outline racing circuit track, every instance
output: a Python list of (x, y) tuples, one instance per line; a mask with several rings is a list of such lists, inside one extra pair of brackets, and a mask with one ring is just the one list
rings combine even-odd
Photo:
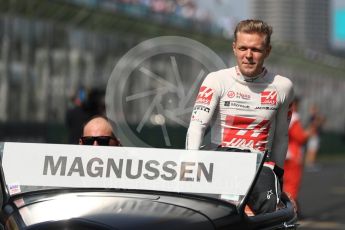
[(299, 223), (300, 225), (298, 229), (307, 230), (345, 230), (345, 156), (340, 159), (324, 160), (320, 162), (320, 168), (317, 170), (305, 170), (299, 199), (299, 203), (301, 208), (302, 217)]

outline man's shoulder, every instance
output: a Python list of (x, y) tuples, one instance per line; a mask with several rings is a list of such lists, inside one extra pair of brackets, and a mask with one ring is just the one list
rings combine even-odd
[(278, 74), (273, 74), (275, 75), (270, 75), (272, 76), (272, 80), (271, 84), (277, 91), (278, 95), (280, 95), (279, 98), (281, 98), (282, 102), (286, 100), (289, 104), (293, 99), (294, 95), (294, 89), (292, 81), (288, 78)]
[(293, 88), (293, 84), (291, 80), (287, 77), (277, 74), (273, 73), (269, 74), (272, 76), (272, 84), (276, 87), (280, 89), (282, 89), (289, 90)]
[(228, 68), (219, 70), (209, 73), (209, 76), (213, 78), (220, 78), (232, 76), (234, 74), (236, 74), (235, 68), (233, 66), (232, 68)]

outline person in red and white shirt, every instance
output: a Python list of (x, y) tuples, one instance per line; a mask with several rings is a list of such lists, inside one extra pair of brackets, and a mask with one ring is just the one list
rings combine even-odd
[(302, 177), (303, 167), (303, 146), (307, 141), (309, 137), (315, 133), (317, 128), (316, 124), (312, 124), (306, 129), (303, 128), (298, 111), (299, 100), (297, 97), (292, 104), (292, 111), (293, 111), (288, 133), (289, 135), (288, 150), (287, 155), (284, 166), (284, 186), (283, 190), (287, 193), (296, 201), (298, 200), (298, 194), (300, 187)]
[(222, 147), (262, 153), (268, 150), (270, 160), (279, 167), (283, 168), (288, 142), (288, 129), (291, 114), (289, 106), (293, 99), (293, 83), (287, 78), (269, 71), (264, 66), (264, 61), (269, 55), (271, 50), (270, 39), (273, 29), (261, 20), (244, 20), (239, 23), (234, 32), (233, 51), (237, 62), (237, 66), (208, 74), (201, 86), (196, 100), (186, 138), (186, 149), (200, 149), (203, 143), (205, 130), (211, 125), (211, 144), (205, 148), (212, 149)]

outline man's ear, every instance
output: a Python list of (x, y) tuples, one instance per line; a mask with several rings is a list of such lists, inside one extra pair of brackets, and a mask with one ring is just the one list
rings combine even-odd
[(236, 42), (233, 42), (232, 45), (232, 47), (234, 55), (236, 55)]
[(265, 57), (267, 58), (270, 54), (272, 47), (270, 44), (269, 46), (266, 50), (266, 54)]
[(82, 145), (83, 144), (81, 138), (79, 138), (79, 145)]

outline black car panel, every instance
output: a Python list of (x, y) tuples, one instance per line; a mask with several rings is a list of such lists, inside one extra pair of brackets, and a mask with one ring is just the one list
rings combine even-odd
[(181, 197), (161, 194), (155, 195), (109, 192), (72, 192), (56, 195), (51, 194), (39, 195), (29, 194), (26, 196), (16, 198), (13, 203), (19, 209), (11, 213), (7, 213), (18, 217), (20, 216), (26, 226), (36, 226), (40, 228), (44, 228), (44, 222), (51, 226), (53, 221), (57, 221), (57, 224), (66, 223), (66, 219), (70, 219), (67, 225), (75, 226), (79, 223), (85, 225), (98, 223), (105, 228), (108, 227), (112, 229), (182, 229), (215, 229), (211, 220), (207, 214), (213, 213), (213, 217), (223, 218), (237, 212), (234, 205), (227, 206), (221, 202), (209, 202), (205, 199), (197, 199), (192, 196), (185, 195)]

